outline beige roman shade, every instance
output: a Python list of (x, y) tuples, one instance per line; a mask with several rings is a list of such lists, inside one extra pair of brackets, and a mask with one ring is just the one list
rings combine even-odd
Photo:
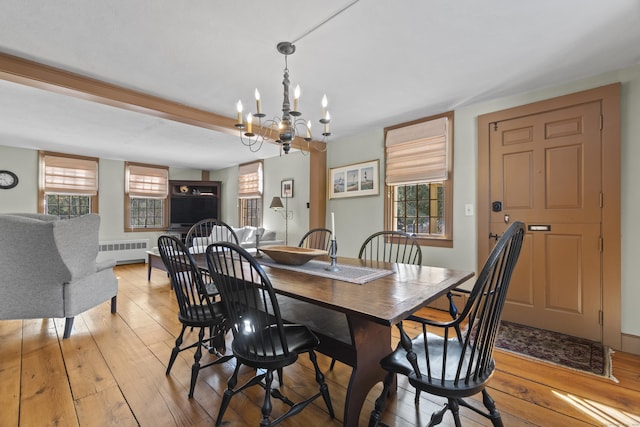
[(238, 192), (239, 198), (250, 198), (259, 197), (263, 194), (262, 181), (262, 162), (254, 162), (252, 163), (244, 164), (239, 166), (238, 179)]
[(443, 181), (448, 178), (449, 162), (449, 133), (447, 116), (387, 131), (385, 144), (386, 150), (386, 184), (390, 186)]
[(129, 164), (127, 167), (126, 191), (130, 197), (151, 198), (166, 198), (168, 194), (168, 169), (165, 167), (159, 167)]
[(98, 160), (90, 158), (66, 157), (46, 154), (41, 157), (44, 170), (44, 178), (43, 188), (45, 193), (71, 194), (78, 195), (93, 196), (97, 195), (98, 189)]

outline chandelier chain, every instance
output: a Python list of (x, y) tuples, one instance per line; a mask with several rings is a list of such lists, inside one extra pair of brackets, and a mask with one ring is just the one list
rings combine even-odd
[(290, 43), (294, 44), (305, 37), (324, 25), (357, 3), (360, 0), (355, 0), (350, 3), (321, 22), (297, 38)]

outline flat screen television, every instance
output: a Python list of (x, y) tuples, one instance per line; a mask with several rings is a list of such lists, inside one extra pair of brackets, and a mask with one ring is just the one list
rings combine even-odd
[(217, 208), (218, 198), (203, 196), (197, 197), (183, 196), (185, 197), (172, 197), (170, 203), (170, 222), (172, 227), (188, 227), (203, 219), (210, 218), (217, 218)]

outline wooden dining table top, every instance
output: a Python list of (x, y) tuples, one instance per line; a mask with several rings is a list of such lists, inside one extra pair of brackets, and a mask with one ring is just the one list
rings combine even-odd
[(469, 272), (433, 266), (421, 266), (373, 261), (366, 261), (354, 258), (339, 257), (338, 265), (350, 265), (389, 270), (393, 273), (364, 284), (358, 284), (335, 279), (313, 276), (308, 273), (294, 271), (262, 265), (277, 293), (347, 314), (360, 317), (387, 326), (391, 326), (406, 318), (420, 308), (428, 304), (451, 289), (460, 285), (474, 276), (474, 272)]

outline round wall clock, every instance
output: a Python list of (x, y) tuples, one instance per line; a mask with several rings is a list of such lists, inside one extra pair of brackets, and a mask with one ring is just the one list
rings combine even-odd
[(18, 184), (18, 178), (16, 174), (10, 171), (4, 170), (0, 170), (0, 189), (10, 189), (14, 187)]

